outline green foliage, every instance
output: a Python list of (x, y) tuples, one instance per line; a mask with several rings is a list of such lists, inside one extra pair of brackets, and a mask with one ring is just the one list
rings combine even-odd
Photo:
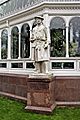
[(28, 112), (25, 110), (24, 111), (25, 105), (22, 103), (11, 100), (2, 98), (1, 96), (0, 98), (0, 120), (80, 120), (80, 108), (73, 108), (75, 107), (71, 108), (72, 107), (68, 108), (67, 107), (63, 108), (56, 108), (53, 112), (52, 114), (48, 115), (39, 114)]
[(7, 57), (7, 48), (5, 49), (6, 48), (1, 48), (1, 57), (2, 59), (6, 59)]
[(78, 44), (80, 44), (76, 41), (75, 43), (74, 41), (70, 43), (69, 47), (69, 51), (70, 57), (80, 57), (80, 51), (78, 49)]
[(65, 54), (66, 49), (65, 51), (66, 46), (65, 39), (63, 35), (63, 31), (61, 29), (59, 30), (51, 30), (51, 56), (54, 57), (65, 57), (65, 56), (66, 52)]
[[(19, 36), (17, 32), (13, 34), (13, 36), (12, 36), (12, 41), (11, 41), (11, 54), (12, 55), (11, 58), (15, 58), (15, 59), (18, 58), (18, 50), (19, 50), (18, 48), (20, 47), (18, 45), (19, 43), (18, 39), (19, 39)], [(14, 29), (15, 30), (15, 29)], [(14, 32), (15, 32), (15, 31)]]

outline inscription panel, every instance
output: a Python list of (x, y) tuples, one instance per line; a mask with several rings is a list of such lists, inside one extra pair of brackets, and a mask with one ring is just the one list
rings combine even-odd
[(47, 89), (48, 91), (49, 87), (48, 83), (36, 82), (28, 82), (28, 90), (31, 90), (29, 91), (34, 90), (41, 90), (42, 91)]

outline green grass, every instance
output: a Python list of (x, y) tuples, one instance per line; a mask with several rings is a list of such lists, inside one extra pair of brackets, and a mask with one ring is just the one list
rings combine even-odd
[(23, 103), (11, 100), (1, 97), (0, 98), (0, 120), (80, 120), (80, 108), (71, 108), (67, 107), (63, 108), (56, 108), (51, 115), (43, 115), (34, 113), (28, 112), (23, 108), (25, 108), (25, 104), (23, 104)]

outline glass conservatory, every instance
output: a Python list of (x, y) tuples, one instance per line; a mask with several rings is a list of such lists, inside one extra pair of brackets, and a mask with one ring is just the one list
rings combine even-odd
[(49, 44), (48, 49), (48, 55), (49, 59), (48, 66), (48, 71), (52, 73), (57, 76), (64, 75), (72, 76), (77, 75), (77, 77), (80, 73), (80, 0), (0, 0), (0, 73), (10, 73), (25, 74), (34, 72), (35, 69), (33, 60), (32, 62), (31, 59), (31, 42), (30, 44), (31, 31), (35, 25), (34, 21), (34, 17), (39, 16), (43, 16), (44, 20), (45, 21), (43, 21), (47, 29), (47, 40)]

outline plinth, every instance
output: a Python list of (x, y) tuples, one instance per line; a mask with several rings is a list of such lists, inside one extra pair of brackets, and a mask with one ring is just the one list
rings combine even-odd
[(52, 75), (44, 74), (33, 74), (35, 75), (31, 75), (29, 76), (28, 85), (27, 100), (27, 106), (24, 108), (30, 111), (43, 112), (47, 113), (51, 113), (55, 107), (56, 106), (55, 102), (54, 89), (54, 79)]

